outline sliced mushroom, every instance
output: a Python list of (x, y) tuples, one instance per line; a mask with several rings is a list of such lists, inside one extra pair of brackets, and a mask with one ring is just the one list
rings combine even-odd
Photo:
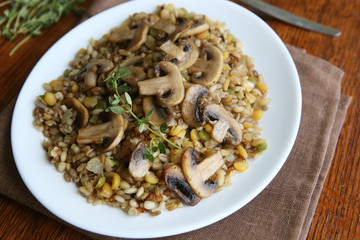
[(242, 137), (242, 131), (241, 127), (237, 121), (233, 118), (229, 112), (217, 104), (208, 104), (204, 109), (204, 113), (205, 117), (213, 121), (217, 120), (213, 128), (212, 132), (212, 136), (217, 142), (222, 143), (226, 135), (228, 131), (232, 137), (229, 139), (232, 144), (237, 145), (241, 143)]
[(165, 58), (165, 59), (177, 65), (180, 71), (181, 71), (190, 67), (197, 61), (199, 54), (198, 50), (195, 44), (192, 40), (187, 40), (181, 39), (179, 40), (178, 41), (178, 45), (169, 40), (160, 46), (161, 49), (169, 55)]
[(145, 149), (148, 149), (149, 147), (147, 143), (148, 142), (143, 141), (139, 142), (136, 148), (131, 155), (130, 161), (129, 164), (129, 172), (133, 178), (141, 178), (145, 176), (151, 166), (151, 164), (150, 160), (145, 158), (144, 156), (145, 152)]
[(203, 160), (198, 164), (196, 162), (196, 158), (197, 154), (195, 150), (191, 147), (186, 149), (184, 153), (181, 161), (183, 172), (187, 180), (194, 191), (199, 197), (205, 198), (211, 196), (217, 189), (218, 184), (216, 180), (209, 182), (209, 178), (215, 174), (217, 170), (221, 168), (224, 163), (220, 151), (217, 152), (209, 156)]
[(63, 100), (63, 104), (69, 108), (70, 108), (74, 109), (77, 113), (75, 123), (75, 125), (79, 128), (85, 127), (87, 125), (89, 118), (89, 114), (87, 108), (77, 99), (69, 97)]
[(158, 126), (165, 122), (165, 123), (169, 123), (172, 119), (171, 115), (168, 112), (167, 108), (166, 108), (156, 105), (154, 97), (144, 97), (143, 100), (143, 109), (146, 114), (152, 110), (153, 110), (153, 113), (149, 116), (146, 118), (156, 124)]
[(197, 204), (201, 199), (194, 191), (186, 180), (185, 176), (183, 174), (180, 166), (176, 164), (172, 164), (165, 169), (163, 173), (165, 182), (170, 191), (171, 191), (184, 203), (188, 205), (193, 206)]
[(139, 93), (143, 95), (157, 95), (157, 103), (162, 106), (171, 107), (180, 104), (184, 97), (184, 87), (182, 81), (182, 76), (177, 66), (172, 63), (164, 61), (160, 61), (155, 67), (155, 73), (158, 77), (151, 79), (138, 82)]
[(208, 90), (205, 86), (198, 84), (194, 84), (187, 89), (184, 100), (183, 101), (181, 110), (182, 112), (182, 116), (185, 122), (192, 127), (199, 127), (203, 125), (204, 125), (204, 118), (201, 109), (201, 98), (204, 96), (208, 95), (209, 91)]
[(112, 61), (107, 59), (92, 59), (85, 68), (80, 71), (75, 77), (75, 80), (78, 80), (84, 73), (84, 81), (83, 90), (85, 91), (87, 90), (95, 87), (97, 83), (98, 74), (105, 73), (111, 70), (114, 66)]
[(172, 42), (176, 41), (180, 36), (183, 32), (187, 31), (191, 26), (191, 21), (188, 19), (180, 17), (176, 19), (176, 23), (175, 24), (170, 22), (170, 21), (165, 19), (161, 19), (153, 25), (151, 27), (159, 32), (156, 34), (158, 35), (154, 36), (157, 41), (159, 45), (168, 40)]
[(195, 20), (190, 28), (182, 33), (180, 36), (180, 38), (183, 38), (198, 34), (205, 31), (209, 29), (209, 27), (208, 23), (204, 20)]
[(117, 30), (112, 31), (109, 35), (108, 39), (110, 42), (119, 43), (125, 43), (125, 47), (128, 51), (133, 52), (139, 50), (142, 44), (145, 43), (147, 34), (148, 34), (149, 28), (148, 24), (143, 23), (138, 25), (131, 29)]
[(205, 86), (212, 86), (218, 81), (222, 71), (223, 67), (223, 56), (220, 50), (216, 47), (212, 45), (206, 45), (202, 50), (200, 56), (195, 63), (195, 64), (188, 69), (188, 73), (192, 76), (192, 81), (195, 83), (201, 84)]
[[(121, 67), (128, 67), (129, 75), (129, 76), (123, 78), (122, 80), (127, 83), (132, 87), (136, 87), (138, 82), (143, 80), (146, 79), (146, 74), (144, 71), (148, 69), (149, 65), (147, 60), (143, 57), (139, 56), (133, 56), (135, 57), (130, 57), (121, 63), (120, 64)], [(113, 71), (117, 71), (117, 67), (116, 69)]]
[(104, 152), (110, 151), (119, 144), (123, 137), (128, 124), (128, 120), (121, 115), (115, 114), (111, 112), (104, 112), (99, 115), (99, 119), (102, 120), (102, 123), (96, 125), (83, 128), (79, 129), (78, 132), (77, 142), (80, 144), (88, 144), (93, 143), (97, 145)]

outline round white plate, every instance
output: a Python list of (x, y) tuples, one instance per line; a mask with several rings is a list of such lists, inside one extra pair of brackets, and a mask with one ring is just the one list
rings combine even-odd
[[(295, 65), (287, 49), (280, 39), (268, 25), (255, 15), (244, 8), (231, 2), (220, 0), (198, 0), (194, 1), (186, 0), (137, 0), (122, 4), (101, 13), (80, 24), (64, 36), (49, 49), (36, 65), (23, 86), (18, 98), (14, 111), (11, 129), (11, 141), (16, 165), (25, 184), (42, 205), (58, 217), (79, 228), (100, 234), (119, 237), (142, 238), (148, 238), (174, 235), (194, 230), (209, 225), (226, 217), (241, 208), (259, 194), (270, 182), (278, 172), (286, 160), (293, 146), (299, 126), (301, 111), (301, 96), (300, 83)], [(153, 12), (157, 5), (173, 2), (177, 8), (184, 7), (188, 10), (207, 15), (210, 19), (225, 22), (232, 33), (244, 43), (244, 53), (255, 58), (256, 68), (264, 77), (268, 84), (270, 97), (273, 101), (260, 124), (264, 130), (262, 136), (267, 139), (268, 148), (259, 160), (250, 160), (250, 167), (248, 171), (237, 175), (232, 179), (233, 185), (191, 207), (186, 206), (171, 212), (167, 211), (156, 217), (152, 217), (146, 214), (136, 217), (129, 216), (121, 210), (107, 206), (94, 206), (88, 203), (79, 193), (74, 184), (65, 182), (62, 174), (57, 172), (54, 166), (47, 160), (45, 152), (40, 145), (44, 138), (42, 134), (33, 127), (33, 118), (32, 113), (36, 96), (44, 93), (42, 85), (60, 76), (74, 56), (78, 49), (86, 47), (90, 38), (98, 39), (112, 28), (118, 25), (130, 15), (138, 11)]]

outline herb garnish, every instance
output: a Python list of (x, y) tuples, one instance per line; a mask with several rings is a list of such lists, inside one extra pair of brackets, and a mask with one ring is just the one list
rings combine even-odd
[[(168, 139), (166, 137), (164, 133), (169, 128), (165, 122), (160, 125), (160, 130), (154, 130), (153, 128), (158, 126), (148, 119), (147, 118), (154, 112), (151, 110), (145, 114), (145, 117), (140, 119), (132, 110), (132, 99), (128, 92), (132, 89), (126, 84), (119, 85), (120, 80), (125, 77), (129, 76), (129, 72), (127, 67), (120, 67), (119, 65), (117, 71), (113, 71), (104, 81), (108, 84), (110, 90), (114, 90), (115, 92), (112, 97), (110, 95), (108, 99), (110, 105), (104, 111), (111, 111), (117, 114), (129, 113), (135, 120), (135, 123), (140, 126), (138, 127), (140, 134), (146, 129), (153, 133), (156, 137), (152, 138), (150, 142), (150, 151), (146, 149), (144, 151), (144, 157), (148, 159), (152, 162), (154, 161), (154, 157), (151, 152), (161, 151), (160, 153), (166, 154), (166, 147), (163, 141), (167, 142), (169, 146), (180, 149), (182, 148), (176, 144)], [(124, 92), (123, 97), (119, 92)]]
[(8, 0), (0, 3), (0, 7), (8, 5), (10, 6), (3, 11), (3, 15), (0, 16), (0, 26), (4, 25), (1, 30), (0, 36), (4, 36), (9, 39), (13, 40), (20, 35), (28, 34), (23, 40), (18, 43), (10, 53), (10, 56), (23, 44), (32, 37), (38, 36), (43, 28), (45, 28), (56, 22), (58, 22), (61, 16), (68, 13), (73, 10), (77, 13), (83, 10), (76, 5), (85, 0)]

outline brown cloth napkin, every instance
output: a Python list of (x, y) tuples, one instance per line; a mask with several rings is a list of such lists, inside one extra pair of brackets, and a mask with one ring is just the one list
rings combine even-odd
[[(351, 98), (340, 94), (340, 84), (343, 74), (342, 70), (321, 59), (308, 55), (304, 50), (291, 46), (287, 46), (298, 69), (302, 88), (303, 100), (302, 118), (298, 136), (291, 153), (283, 167), (276, 177), (263, 192), (259, 194), (256, 198), (244, 207), (223, 220), (201, 229), (191, 232), (170, 237), (160, 238), (173, 240), (184, 239), (195, 239), (199, 240), (218, 239), (306, 239), (324, 182), (329, 169), (337, 142)], [(0, 114), (0, 125), (3, 129), (0, 133), (0, 193), (42, 213), (54, 218), (57, 218), (46, 210), (29, 192), (19, 176), (12, 156), (10, 140), (10, 130), (11, 116), (15, 101), (12, 101)], [(124, 0), (111, 1), (95, 1), (93, 6), (89, 9), (88, 16), (89, 16)], [(76, 228), (87, 236), (96, 239), (116, 239), (84, 231)]]

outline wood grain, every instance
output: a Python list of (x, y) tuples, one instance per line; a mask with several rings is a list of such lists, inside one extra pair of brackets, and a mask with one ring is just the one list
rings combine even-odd
[[(339, 139), (331, 168), (326, 180), (307, 239), (360, 239), (360, 146), (360, 81), (359, 77), (360, 69), (360, 0), (320, 0), (316, 1), (308, 0), (265, 0), (267, 2), (309, 19), (338, 28), (342, 31), (342, 35), (336, 38), (319, 34), (288, 25), (266, 16), (259, 14), (274, 30), (285, 43), (306, 49), (308, 53), (326, 60), (345, 71), (342, 83), (342, 93), (354, 97), (351, 105)], [(7, 56), (16, 43), (0, 38), (0, 110), (4, 107), (19, 91), (28, 74), (40, 58), (49, 48), (56, 41), (78, 23), (80, 18), (72, 13), (61, 19), (58, 23), (44, 30), (40, 36), (30, 40), (11, 57)], [(62, 224), (0, 195), (0, 239), (73, 239), (88, 240), (89, 238)], [(92, 1), (88, 0), (84, 6), (89, 6)]]

